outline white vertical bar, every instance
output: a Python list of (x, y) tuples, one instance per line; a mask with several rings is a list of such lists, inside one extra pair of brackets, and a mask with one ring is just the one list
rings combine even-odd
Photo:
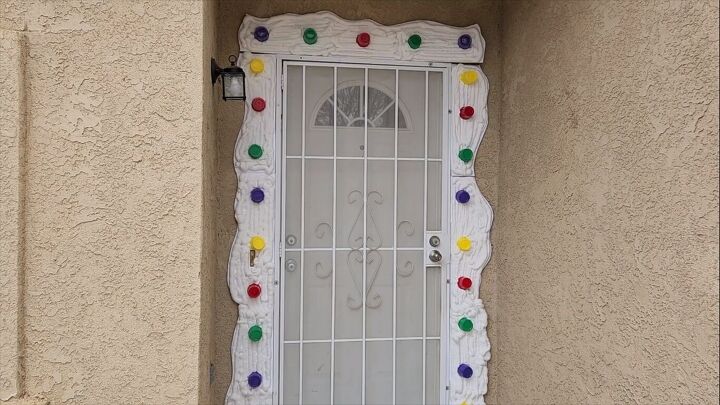
[[(276, 94), (276, 115), (282, 130), (276, 133), (276, 151), (283, 150), (280, 158), (275, 154), (276, 161), (281, 162), (276, 166), (280, 181), (280, 187), (276, 187), (276, 190), (282, 190), (280, 198), (275, 197), (276, 205), (276, 215), (278, 215), (280, 225), (277, 234), (278, 245), (280, 249), (280, 258), (276, 274), (276, 281), (279, 285), (279, 293), (276, 289), (274, 302), (276, 317), (273, 325), (277, 325), (278, 333), (273, 335), (277, 341), (276, 345), (278, 352), (277, 370), (274, 388), (276, 393), (273, 404), (283, 404), (283, 398), (282, 381), (284, 377), (284, 314), (281, 305), (284, 300), (285, 283), (283, 277), (284, 260), (286, 260), (284, 239), (285, 225), (285, 212), (287, 188), (286, 176), (286, 144), (282, 135), (287, 133), (287, 121), (286, 117), (287, 105), (287, 97), (285, 97), (287, 72), (287, 66), (278, 57), (277, 61), (279, 85)], [(281, 75), (279, 67), (282, 62), (282, 73)]]
[[(450, 176), (448, 152), (449, 150), (449, 120), (450, 116), (449, 105), (449, 101), (452, 96), (450, 92), (452, 91), (448, 79), (450, 67), (443, 70), (442, 74), (443, 92), (443, 111), (442, 115), (443, 119), (443, 133), (441, 150), (442, 168), (442, 186), (444, 198), (441, 199), (442, 203), (442, 229), (443, 240), (449, 241), (451, 233), (450, 226), (448, 220), (450, 205), (453, 199), (450, 190)], [(449, 329), (450, 297), (451, 285), (450, 281), (451, 277), (451, 260), (446, 260), (442, 267), (444, 274), (444, 293), (442, 302), (441, 325), (441, 366), (440, 403), (448, 403), (449, 399), (449, 381), (448, 377), (450, 372), (448, 362), (449, 356), (448, 349)]]
[(300, 246), (300, 305), (299, 330), (299, 404), (302, 405), (303, 401), (303, 343), (304, 333), (303, 329), (304, 317), (304, 246), (305, 209), (305, 146), (306, 108), (305, 104), (306, 96), (306, 66), (302, 66), (302, 114), (301, 145), (301, 209)]
[(397, 178), (398, 174), (398, 117), (399, 110), (398, 108), (399, 100), (399, 72), (397, 68), (395, 70), (395, 101), (394, 145), (394, 200), (393, 223), (393, 311), (392, 350), (393, 354), (392, 375), (392, 403), (396, 404), (396, 364), (397, 312), (397, 231), (398, 191), (398, 182)]
[[(425, 70), (425, 102), (424, 109), (425, 113), (424, 118), (424, 171), (423, 212), (423, 225), (424, 232), (427, 232), (427, 215), (428, 165), (427, 160), (428, 149), (427, 147), (428, 139), (428, 82), (429, 72)], [(422, 363), (422, 403), (426, 404), (426, 392), (425, 388), (426, 374), (426, 352), (427, 330), (426, 319), (427, 321), (427, 271), (423, 270), (423, 316)]]
[(366, 376), (366, 313), (367, 253), (367, 165), (368, 145), (367, 108), (368, 104), (367, 100), (368, 94), (368, 68), (364, 68), (364, 133), (363, 168), (364, 173), (363, 178), (363, 258), (362, 281), (362, 337), (363, 341), (362, 346), (362, 383), (361, 404), (365, 404)]
[(330, 405), (334, 404), (334, 381), (335, 359), (335, 317), (336, 275), (335, 267), (336, 267), (336, 225), (337, 183), (337, 91), (337, 67), (333, 67), (333, 109), (334, 113), (333, 118), (333, 192), (332, 223), (332, 263), (331, 267), (332, 271), (331, 304), (331, 354), (330, 377)]

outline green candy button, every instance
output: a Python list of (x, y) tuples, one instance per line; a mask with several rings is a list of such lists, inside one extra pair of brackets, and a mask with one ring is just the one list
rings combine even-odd
[(249, 156), (253, 159), (257, 159), (261, 157), (263, 154), (263, 149), (260, 145), (254, 144), (253, 144), (249, 147), (248, 152)]
[(303, 35), (303, 39), (306, 44), (311, 45), (316, 43), (317, 41), (317, 32), (312, 28), (308, 28), (304, 30)]
[(473, 328), (473, 321), (465, 317), (463, 317), (458, 321), (458, 325), (461, 330), (467, 332), (471, 331)]
[(256, 342), (262, 339), (263, 333), (262, 328), (258, 325), (253, 325), (248, 331), (248, 336), (251, 341)]
[(473, 156), (473, 151), (467, 148), (466, 148), (459, 151), (458, 156), (462, 161), (466, 163), (472, 160)]
[(421, 46), (422, 40), (421, 36), (417, 34), (414, 34), (409, 37), (407, 41), (408, 45), (413, 49), (417, 49)]

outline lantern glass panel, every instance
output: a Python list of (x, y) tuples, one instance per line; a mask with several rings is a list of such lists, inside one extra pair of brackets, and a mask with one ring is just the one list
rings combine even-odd
[(237, 99), (244, 100), (245, 96), (244, 75), (241, 73), (227, 73), (223, 75), (223, 83), (224, 87), (223, 91), (224, 99)]

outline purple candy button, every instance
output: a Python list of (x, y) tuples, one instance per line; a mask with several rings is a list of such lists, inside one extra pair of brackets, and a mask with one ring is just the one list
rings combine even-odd
[(263, 201), (265, 196), (263, 190), (260, 188), (255, 187), (257, 188), (253, 188), (250, 194), (251, 200), (255, 203), (259, 203)]
[(459, 37), (457, 42), (458, 46), (462, 49), (469, 49), (472, 45), (472, 40), (471, 36), (467, 34), (464, 34)]
[(260, 42), (264, 42), (268, 40), (269, 36), (269, 32), (267, 28), (263, 26), (258, 26), (254, 31), (253, 35), (256, 40)]
[(457, 370), (459, 375), (464, 378), (468, 378), (472, 377), (473, 373), (473, 369), (468, 365), (463, 363), (462, 365), (461, 363)]
[(247, 380), (248, 384), (251, 388), (255, 388), (259, 387), (262, 383), (262, 376), (259, 372), (255, 371), (251, 373), (250, 373)]
[(455, 197), (456, 201), (462, 204), (463, 204), (467, 203), (470, 199), (470, 194), (465, 190), (460, 190), (456, 192)]

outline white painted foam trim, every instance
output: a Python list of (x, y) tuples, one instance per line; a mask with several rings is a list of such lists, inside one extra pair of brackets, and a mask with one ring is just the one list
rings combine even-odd
[[(488, 122), (487, 100), (489, 89), (488, 79), (478, 66), (454, 65), (451, 69), (451, 106), (452, 112), (451, 127), (450, 150), (453, 154), (451, 158), (451, 176), (474, 176), (474, 165), (472, 160), (466, 163), (458, 158), (457, 153), (461, 150), (467, 148), (471, 149), (474, 155), (483, 138)], [(477, 81), (472, 85), (466, 85), (460, 81), (460, 75), (467, 70), (477, 71), (478, 77)], [(459, 109), (464, 106), (472, 106), (475, 112), (472, 118), (466, 120), (459, 118)]]
[[(460, 149), (469, 148), (475, 153), (481, 141), (487, 126), (487, 106), (488, 80), (478, 66), (452, 65), (450, 82), (452, 115), (450, 127), (451, 194), (463, 189), (470, 194), (469, 202), (462, 204), (452, 199), (450, 213), (450, 229), (452, 237), (451, 272), (449, 357), (450, 404), (483, 404), (488, 382), (487, 363), (490, 358), (490, 345), (487, 335), (487, 315), (479, 295), (482, 271), (488, 262), (491, 254), (490, 231), (493, 217), (492, 208), (477, 187), (473, 169), (474, 158), (468, 163), (462, 162), (456, 154)], [(476, 70), (479, 79), (472, 85), (467, 85), (460, 81), (460, 75), (467, 70)], [(474, 326), (471, 332), (463, 332), (456, 323), (462, 316), (472, 319)], [(455, 284), (459, 276), (471, 277), (473, 283), (472, 288), (463, 291)], [(472, 378), (466, 379), (458, 374), (457, 367), (463, 363), (471, 366), (474, 372)], [(455, 243), (463, 235), (472, 241), (472, 248), (465, 252), (459, 250)], [(459, 118), (459, 108), (463, 106), (472, 106), (475, 110), (474, 116), (467, 120)]]
[[(269, 55), (256, 55), (245, 53), (240, 56), (240, 65), (247, 74), (246, 83), (247, 98), (243, 123), (235, 145), (234, 162), (238, 185), (234, 206), (237, 228), (230, 255), (227, 280), (233, 300), (238, 304), (238, 318), (231, 347), (232, 365), (232, 379), (225, 400), (225, 404), (263, 404), (272, 402), (272, 390), (274, 379), (274, 332), (273, 317), (275, 288), (274, 283), (275, 266), (278, 261), (275, 237), (276, 223), (276, 177), (275, 168), (276, 76), (276, 57)], [(267, 246), (257, 255), (254, 268), (249, 265), (250, 239), (257, 235), (264, 239)], [(247, 335), (249, 328), (256, 324), (262, 326), (263, 336), (259, 342), (251, 342)], [(254, 390), (249, 387), (247, 379), (252, 371), (258, 371), (263, 377), (262, 385)], [(265, 192), (265, 199), (259, 205), (250, 200), (250, 191), (257, 186)], [(262, 291), (260, 297), (253, 299), (247, 296), (246, 288), (253, 283), (261, 284)], [(264, 62), (264, 72), (257, 74), (252, 73), (248, 64), (254, 57)], [(266, 102), (266, 109), (258, 113), (252, 109), (250, 103), (254, 97), (262, 97)], [(248, 149), (253, 143), (263, 147), (263, 156), (256, 160), (249, 157)]]
[[(265, 18), (261, 18), (248, 15), (244, 17), (238, 32), (239, 45), (241, 50), (261, 53), (318, 56), (369, 57), (392, 60), (437, 62), (476, 63), (483, 62), (485, 43), (478, 25), (463, 27), (454, 27), (431, 21), (414, 21), (391, 26), (384, 26), (372, 20), (363, 20), (351, 21), (343, 19), (328, 11), (307, 14), (286, 14)], [(311, 45), (304, 43), (303, 33), (306, 28), (314, 28), (318, 35), (317, 43)], [(269, 37), (264, 43), (254, 38), (254, 31), (257, 26), (265, 26), (269, 31)], [(371, 37), (370, 45), (364, 48), (357, 45), (356, 40), (357, 34), (367, 32)], [(473, 45), (468, 49), (461, 49), (457, 43), (459, 37), (464, 34), (470, 35)], [(422, 45), (417, 49), (412, 49), (406, 42), (413, 33), (422, 37)]]

